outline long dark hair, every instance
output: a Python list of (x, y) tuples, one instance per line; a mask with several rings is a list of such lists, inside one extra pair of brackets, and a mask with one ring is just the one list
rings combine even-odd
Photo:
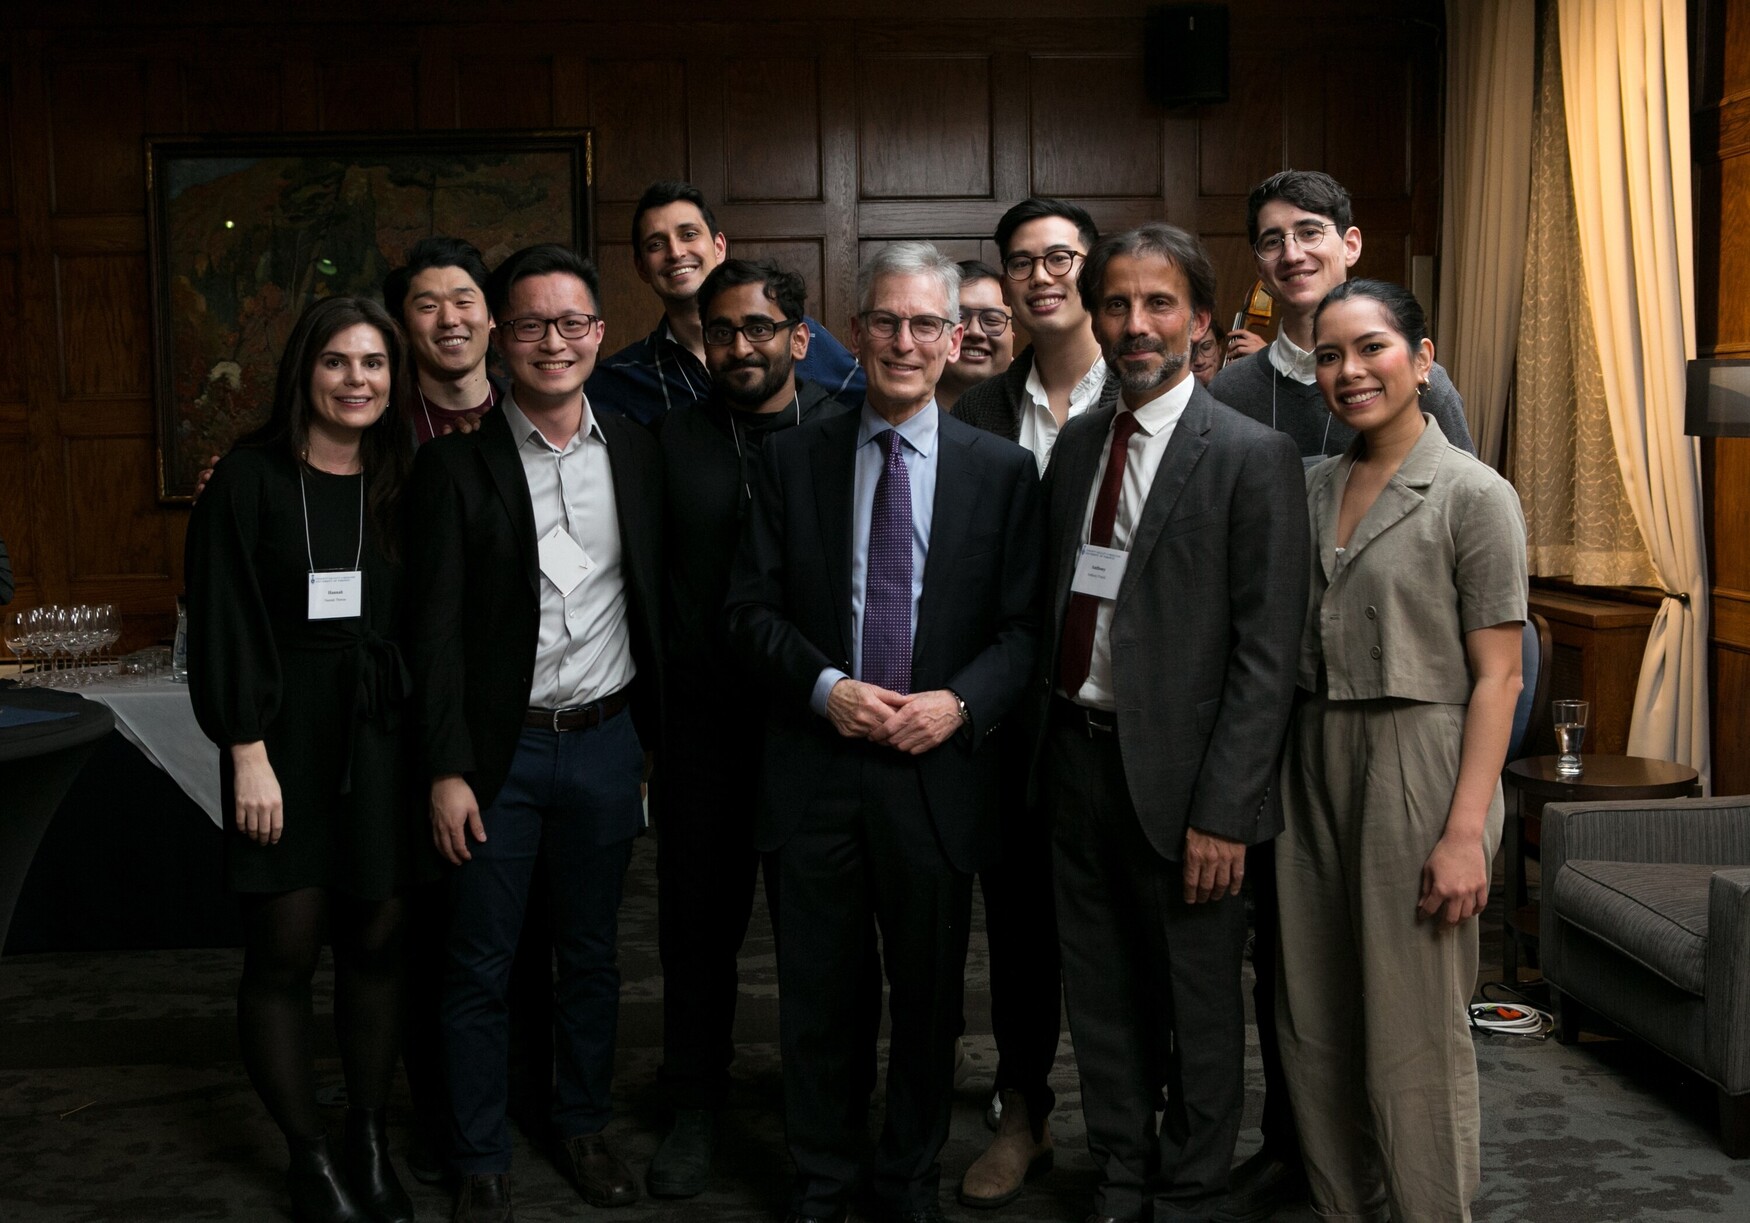
[(1423, 340), (1427, 339), (1426, 315), (1420, 303), (1411, 291), (1394, 283), (1364, 278), (1348, 280), (1332, 288), (1316, 307), (1313, 317), (1315, 336), (1318, 322), (1326, 308), (1333, 303), (1356, 299), (1372, 300), (1380, 305), (1393, 329), (1403, 338), (1412, 352), (1419, 350)]
[(410, 472), (415, 437), (403, 408), (407, 385), (405, 344), (401, 330), (380, 304), (360, 297), (329, 297), (313, 301), (296, 321), (280, 360), (271, 414), (265, 425), (239, 440), (237, 445), (281, 449), (299, 463), (305, 462), (311, 413), (310, 384), (316, 362), (335, 334), (362, 323), (376, 329), (383, 338), (391, 374), (389, 405), (379, 419), (362, 433), (361, 454), (369, 515), (380, 548), (393, 559), (399, 534), (396, 510), (399, 494)]

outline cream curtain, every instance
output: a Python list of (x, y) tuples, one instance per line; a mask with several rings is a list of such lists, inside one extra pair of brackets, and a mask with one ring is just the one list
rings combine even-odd
[(1523, 279), (1531, 157), (1536, 21), (1536, 0), (1447, 0), (1448, 55), (1442, 250), (1444, 263), (1439, 299), (1436, 350), (1462, 396), (1479, 457), (1499, 466), (1512, 376)]
[(1697, 443), (1683, 434), (1685, 363), (1695, 350), (1686, 18), (1684, 0), (1560, 0), (1559, 29), (1565, 110), (1582, 266), (1602, 364), (1602, 378), (1624, 487), (1661, 585), (1670, 593), (1653, 624), (1637, 689), (1628, 747), (1630, 754), (1687, 762), (1709, 777), (1709, 724), (1707, 698), (1707, 597), (1699, 457)]
[(1655, 586), (1660, 583), (1640, 534), (1619, 466), (1579, 246), (1565, 117), (1557, 7), (1545, 4), (1540, 21), (1538, 86), (1534, 114), (1526, 266), (1515, 379), (1512, 473), (1526, 517), (1530, 573), (1567, 576), (1582, 586)]

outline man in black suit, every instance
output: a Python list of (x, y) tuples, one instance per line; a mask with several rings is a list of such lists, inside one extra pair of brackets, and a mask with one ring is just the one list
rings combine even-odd
[(879, 925), (891, 995), (891, 1037), (884, 1131), (874, 1154), (874, 1192), (895, 1219), (921, 1223), (940, 1219), (938, 1155), (948, 1132), (954, 1038), (960, 1022), (971, 876), (998, 856), (998, 754), (987, 738), (1021, 696), (1033, 665), (1039, 544), (1037, 474), (1026, 451), (938, 412), (933, 390), (959, 339), (957, 266), (926, 243), (885, 247), (862, 267), (852, 337), (870, 384), (862, 411), (801, 426), (771, 439), (729, 596), (731, 641), (771, 690), (757, 837), (777, 866), (781, 1036), (789, 1146), (797, 1166), (790, 1220), (841, 1219), (868, 1157), (860, 1066), (868, 1057), (859, 973), (871, 912)]
[[(1036, 758), (1040, 795), (1053, 822), (1056, 895), (1066, 995), (1090, 1144), (1101, 1180), (1091, 1220), (1207, 1221), (1222, 1200), (1243, 1104), (1244, 1018), (1240, 984), (1245, 918), (1239, 894), (1246, 847), (1280, 831), (1275, 770), (1291, 704), (1308, 577), (1308, 531), (1298, 455), (1292, 441), (1213, 400), (1189, 374), (1190, 345), (1207, 329), (1215, 279), (1200, 242), (1176, 227), (1158, 223), (1102, 240), (1090, 252), (1077, 284), (1122, 399), (1069, 422), (1059, 437), (1045, 482), (1047, 551), (1041, 693), (1050, 703)], [(1157, 1132), (1153, 1113), (1164, 1083), (1168, 1110)]]
[(451, 1101), (458, 1220), (510, 1219), (510, 1137), (505, 1117), (506, 985), (535, 870), (547, 877), (548, 913), (557, 955), (554, 1126), (564, 1170), (591, 1204), (610, 1207), (636, 1199), (637, 1183), (605, 1142), (618, 1005), (616, 913), (632, 840), (642, 828), (640, 783), (659, 722), (661, 462), (654, 439), (629, 421), (594, 411), (582, 391), (604, 333), (594, 266), (560, 245), (519, 250), (494, 273), (489, 288), (496, 340), (513, 388), (473, 433), (442, 436), (420, 450), (409, 492), (410, 639), (434, 840), (452, 864), (452, 913), (442, 1015)]

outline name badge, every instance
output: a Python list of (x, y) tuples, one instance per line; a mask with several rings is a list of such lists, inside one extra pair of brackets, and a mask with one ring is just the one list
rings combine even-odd
[(1082, 545), (1072, 581), (1072, 591), (1104, 599), (1116, 599), (1129, 554), (1124, 550), (1086, 545)]
[(358, 617), (362, 615), (363, 571), (355, 570), (310, 572), (308, 592), (308, 619), (313, 621)]
[(584, 550), (565, 530), (562, 525), (557, 525), (539, 543), (538, 552), (540, 569), (563, 597), (567, 597), (593, 568), (594, 563)]

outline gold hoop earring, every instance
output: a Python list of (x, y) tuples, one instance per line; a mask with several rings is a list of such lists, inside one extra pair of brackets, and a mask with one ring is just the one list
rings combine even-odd
[(1416, 386), (1416, 392), (1418, 399), (1422, 398), (1429, 389), (1429, 383), (1426, 381), (1419, 381)]

